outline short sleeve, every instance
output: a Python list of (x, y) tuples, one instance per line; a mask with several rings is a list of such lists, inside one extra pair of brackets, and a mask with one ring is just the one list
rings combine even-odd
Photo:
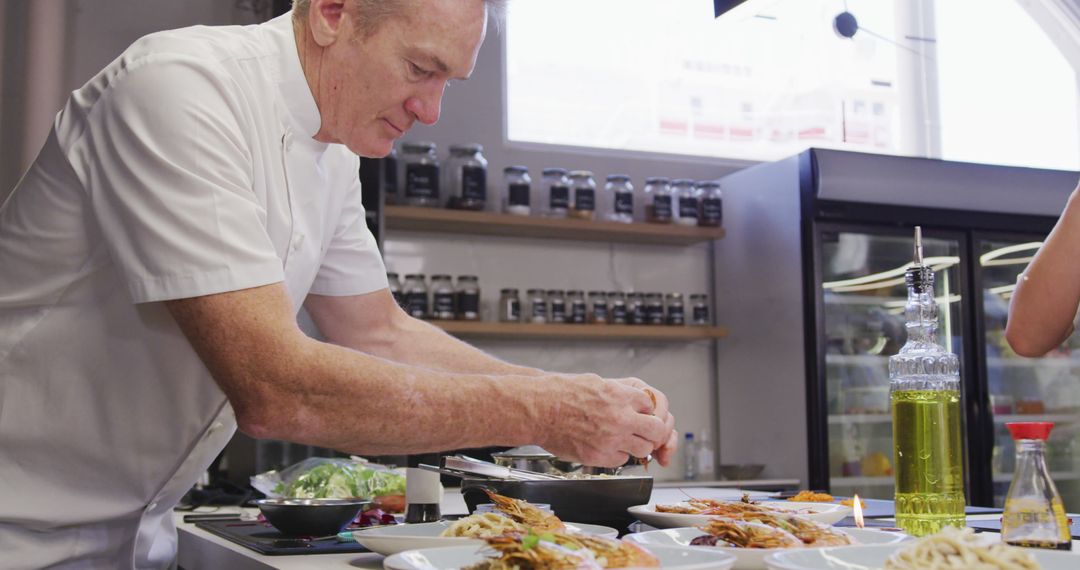
[(199, 296), (253, 287), (283, 281), (283, 268), (265, 227), (266, 214), (253, 189), (253, 159), (245, 134), (245, 111), (237, 88), (224, 72), (186, 56), (157, 55), (128, 64), (103, 92), (86, 117), (85, 130), (67, 150), (68, 158), (87, 191), (91, 209), (116, 268), (135, 303)]
[[(362, 204), (361, 186), (357, 175), (345, 196), (341, 215), (310, 292), (328, 296), (345, 296), (369, 293), (388, 287), (386, 269), (374, 237), (366, 223), (365, 210)], [(352, 172), (359, 172), (356, 167)]]

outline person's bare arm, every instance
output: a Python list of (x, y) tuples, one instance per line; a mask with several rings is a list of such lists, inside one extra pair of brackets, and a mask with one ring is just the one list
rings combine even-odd
[(1080, 186), (1072, 194), (1060, 218), (1048, 237), (1018, 281), (1017, 287), (1011, 300), (1006, 330), (1006, 337), (1011, 347), (1022, 356), (1041, 356), (1062, 343), (1073, 332), (1073, 323), (1080, 298)]
[(387, 289), (364, 295), (346, 296), (328, 296), (309, 294), (303, 306), (329, 342), (399, 362), (450, 372), (508, 375), (540, 376), (546, 373), (539, 369), (511, 364), (498, 359), (447, 334), (438, 328), (408, 315), (397, 304)]
[(532, 378), (448, 373), (410, 366), (308, 338), (296, 325), (293, 309), (281, 283), (244, 290), (164, 302), (168, 309), (233, 406), (240, 429), (253, 437), (281, 439), (364, 454), (405, 454), (457, 448), (537, 443), (564, 457), (598, 465), (619, 465), (629, 454), (641, 457), (669, 441), (671, 428), (651, 414), (653, 406), (644, 390), (591, 375), (547, 375), (539, 382)]
[[(407, 315), (394, 301), (388, 290), (381, 290), (366, 295), (346, 296), (326, 296), (309, 294), (304, 305), (312, 319), (329, 342), (396, 361), (443, 371), (503, 375), (538, 377), (551, 374), (539, 369), (520, 366), (502, 361), (445, 333), (441, 329)], [(665, 423), (671, 432), (668, 441), (653, 452), (660, 465), (668, 465), (677, 447), (677, 435), (666, 395), (637, 378), (624, 378), (615, 381), (643, 390), (650, 390), (656, 399), (655, 415)]]

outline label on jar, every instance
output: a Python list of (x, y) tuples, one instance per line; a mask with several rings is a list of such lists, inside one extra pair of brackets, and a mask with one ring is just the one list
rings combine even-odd
[(702, 200), (701, 214), (702, 216), (701, 221), (710, 225), (720, 225), (722, 218), (722, 200), (718, 198), (706, 198)]
[(407, 310), (407, 303), (405, 295), (399, 290), (391, 292), (394, 300), (397, 305), (403, 309)]
[(700, 324), (708, 324), (709, 320), (709, 311), (707, 306), (695, 306), (692, 311), (693, 317), (693, 322)]
[(547, 305), (545, 301), (535, 302), (535, 301), (531, 303), (531, 315), (532, 319), (537, 320), (543, 320), (547, 318)]
[(609, 311), (606, 303), (594, 303), (592, 307), (592, 313), (591, 317), (594, 322), (607, 322)]
[(461, 196), (463, 200), (482, 202), (486, 201), (486, 175), (487, 171), (485, 168), (474, 166), (464, 166), (462, 169), (462, 192)]
[(664, 324), (665, 320), (663, 305), (646, 305), (645, 311), (647, 323), (651, 325), (659, 325)]
[(579, 211), (595, 211), (595, 190), (588, 188), (575, 188), (574, 204), (574, 208)]
[(569, 206), (569, 187), (556, 185), (550, 187), (549, 207), (553, 210), (566, 210)]
[(633, 211), (633, 194), (628, 192), (626, 193), (615, 193), (615, 202), (614, 207), (615, 213), (620, 214), (632, 215)]
[(398, 167), (396, 158), (387, 157), (383, 159), (383, 190), (386, 195), (396, 195), (398, 188)]
[(668, 306), (667, 319), (667, 323), (671, 325), (681, 325), (685, 323), (684, 307), (680, 305)]
[(442, 319), (452, 319), (455, 313), (454, 293), (450, 292), (437, 292), (433, 294), (434, 313), (436, 317)]
[(697, 198), (691, 197), (679, 197), (679, 218), (698, 218), (698, 202)]
[(625, 304), (614, 304), (611, 309), (611, 318), (613, 323), (618, 324), (627, 324), (627, 308)]
[(516, 321), (520, 320), (520, 301), (517, 299), (513, 299), (510, 303), (508, 313), (509, 320)]
[(574, 300), (571, 304), (570, 322), (574, 324), (585, 324), (587, 317), (587, 307), (584, 301)]
[(642, 304), (634, 304), (630, 311), (630, 320), (633, 325), (643, 325), (647, 323), (647, 316), (645, 306)]
[(458, 314), (463, 318), (475, 318), (479, 313), (479, 294), (475, 292), (462, 292), (457, 294), (458, 310)]
[(426, 318), (428, 314), (428, 297), (426, 292), (412, 292), (406, 294), (407, 312), (412, 316), (416, 318)]
[(554, 322), (566, 322), (566, 305), (564, 300), (553, 300), (551, 303), (551, 320)]
[(654, 196), (653, 203), (653, 217), (659, 219), (670, 219), (673, 213), (672, 206), (672, 196), (657, 196)]
[(510, 206), (530, 206), (530, 186), (527, 184), (511, 184), (508, 188), (508, 202)]
[(438, 166), (430, 164), (411, 163), (406, 165), (405, 198), (436, 198), (438, 194)]

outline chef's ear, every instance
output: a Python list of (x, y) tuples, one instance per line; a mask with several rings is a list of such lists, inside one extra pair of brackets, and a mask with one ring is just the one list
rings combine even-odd
[(308, 15), (308, 24), (313, 36), (314, 41), (321, 47), (327, 47), (339, 39), (343, 32), (343, 20), (346, 15), (346, 4), (349, 0), (311, 0)]

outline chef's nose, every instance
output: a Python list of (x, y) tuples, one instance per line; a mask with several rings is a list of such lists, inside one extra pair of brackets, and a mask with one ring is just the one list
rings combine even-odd
[(406, 100), (405, 107), (408, 112), (415, 116), (418, 121), (427, 125), (433, 125), (438, 121), (441, 110), (441, 100), (444, 94), (445, 84), (440, 84), (436, 87), (434, 86)]

